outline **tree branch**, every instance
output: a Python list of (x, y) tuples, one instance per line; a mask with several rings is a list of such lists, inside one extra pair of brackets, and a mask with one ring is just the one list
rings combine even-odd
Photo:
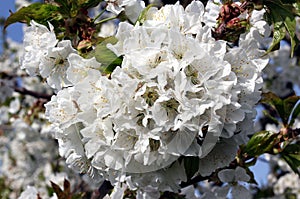
[(36, 98), (40, 98), (45, 99), (49, 101), (51, 100), (52, 95), (41, 93), (36, 92), (32, 91), (29, 90), (25, 88), (20, 88), (15, 86), (11, 88), (15, 89), (14, 90), (14, 91), (24, 95), (29, 95)]

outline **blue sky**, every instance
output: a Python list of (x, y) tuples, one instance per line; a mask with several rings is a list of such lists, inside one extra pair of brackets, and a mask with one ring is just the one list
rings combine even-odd
[[(22, 28), (22, 24), (18, 23), (16, 24), (10, 25), (6, 30), (9, 37), (16, 41), (21, 42), (22, 42), (23, 33)], [(7, 18), (10, 15), (9, 10), (15, 12), (15, 6), (14, 4), (15, 0), (0, 0), (0, 15), (1, 19), (3, 17)], [(0, 49), (0, 54), (2, 51), (2, 40), (1, 42)], [(1, 28), (0, 35), (1, 36), (2, 36), (2, 30)], [(1, 38), (3, 37), (0, 37)]]
[[(22, 25), (19, 23), (11, 25), (7, 28), (7, 33), (13, 40), (21, 42), (22, 40)], [(0, 0), (0, 16), (5, 18), (9, 16), (9, 10), (12, 10), (14, 13), (15, 11), (15, 7), (14, 2), (16, 1), (12, 0)]]

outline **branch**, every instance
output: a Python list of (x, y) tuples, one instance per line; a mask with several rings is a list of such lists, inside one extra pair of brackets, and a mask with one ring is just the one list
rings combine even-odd
[(51, 100), (52, 95), (40, 93), (28, 90), (29, 89), (23, 88), (22, 88), (14, 86), (15, 87), (11, 87), (15, 90), (14, 91), (24, 95), (28, 95), (36, 98), (40, 98), (45, 99), (49, 101)]

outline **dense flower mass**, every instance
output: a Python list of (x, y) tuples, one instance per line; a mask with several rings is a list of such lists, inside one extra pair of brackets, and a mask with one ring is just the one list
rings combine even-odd
[[(171, 5), (166, 4), (167, 0), (74, 0), (70, 1), (46, 0), (42, 3), (31, 0), (15, 0), (18, 11), (12, 13), (0, 26), (7, 27), (16, 22), (26, 22), (23, 46), (6, 38), (5, 31), (0, 39), (3, 46), (0, 50), (0, 104), (0, 198), (34, 199), (39, 198), (103, 198), (107, 199), (134, 198), (142, 199), (173, 198), (203, 199), (232, 198), (258, 198), (262, 196), (269, 198), (299, 198), (299, 186), (300, 146), (299, 133), (300, 97), (294, 94), (299, 92), (298, 78), (299, 48), (295, 48), (299, 34), (299, 5), (293, 1), (222, 1), (218, 0), (200, 1), (181, 1)], [(256, 167), (262, 159), (269, 162), (270, 170), (267, 185), (261, 186), (262, 175), (256, 176)], [(286, 35), (291, 43), (283, 41)], [(265, 115), (260, 114), (263, 108)]]
[[(38, 74), (47, 79), (48, 84), (58, 91), (46, 105), (46, 116), (55, 128), (55, 136), (58, 140), (60, 155), (65, 156), (68, 164), (96, 178), (104, 178), (121, 187), (120, 182), (126, 182), (131, 189), (139, 187), (143, 194), (163, 190), (177, 191), (179, 183), (186, 180), (183, 165), (179, 158), (185, 156), (192, 156), (200, 158), (199, 169), (200, 174), (208, 175), (217, 168), (227, 165), (233, 158), (238, 145), (245, 142), (253, 124), (253, 107), (260, 97), (260, 89), (262, 85), (261, 72), (268, 61), (258, 49), (257, 42), (252, 38), (253, 28), (249, 34), (241, 36), (238, 47), (228, 48), (226, 41), (216, 40), (211, 36), (211, 26), (204, 25), (209, 17), (202, 3), (195, 0), (185, 8), (178, 4), (165, 6), (160, 9), (150, 8), (144, 15), (142, 20), (133, 25), (127, 22), (120, 22), (116, 36), (118, 43), (107, 45), (116, 55), (123, 57), (122, 64), (113, 71), (109, 77), (100, 73), (101, 64), (94, 59), (84, 59), (72, 48), (69, 40), (57, 41), (51, 24), (49, 24), (50, 29), (33, 21), (25, 33), (25, 53), (21, 62), (22, 66), (32, 75)], [(125, 4), (120, 1), (120, 7), (113, 7), (109, 3), (109, 8), (119, 12)], [(225, 146), (231, 149), (220, 156), (219, 149)], [(170, 174), (169, 179), (162, 177), (165, 172)], [(132, 13), (141, 11), (135, 9)], [(37, 35), (33, 40), (32, 34)], [(144, 188), (151, 185), (151, 189)]]

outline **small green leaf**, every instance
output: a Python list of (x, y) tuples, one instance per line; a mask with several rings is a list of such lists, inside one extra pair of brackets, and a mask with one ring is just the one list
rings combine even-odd
[(184, 157), (183, 162), (184, 160), (184, 166), (187, 177), (187, 179), (191, 179), (196, 173), (199, 169), (199, 158), (197, 157)]
[(248, 154), (249, 156), (258, 157), (258, 156), (263, 154), (264, 153), (272, 152), (273, 147), (274, 145), (277, 141), (277, 133), (275, 133), (268, 131), (262, 131), (255, 133), (251, 138), (245, 147), (243, 152)]
[(299, 99), (299, 97), (297, 96), (290, 96), (292, 97), (288, 97), (288, 98), (283, 100), (283, 113), (281, 113), (283, 121), (283, 122), (285, 125), (289, 123), (289, 119), (293, 109), (295, 105)]
[(297, 103), (300, 99), (300, 97), (298, 96), (292, 96), (290, 97), (289, 97), (283, 101), (284, 108), (285, 114), (285, 121), (287, 121), (288, 125), (292, 126), (296, 117), (299, 115), (300, 111), (299, 103), (297, 106)]
[(299, 175), (300, 175), (299, 169), (300, 165), (300, 143), (294, 143), (296, 144), (291, 144), (285, 147), (283, 151), (280, 154), (283, 159), (287, 162), (293, 171)]
[(139, 16), (137, 20), (137, 22), (142, 23), (140, 24), (144, 23), (144, 22), (146, 19), (147, 14), (149, 10), (149, 9), (154, 5), (150, 4), (145, 8), (143, 9)]
[(77, 2), (76, 0), (73, 0), (71, 4), (69, 6), (70, 9), (69, 12), (70, 17), (73, 18), (77, 16), (79, 9), (80, 11), (80, 6)]
[(267, 118), (271, 120), (274, 124), (279, 125), (280, 121), (279, 122), (278, 118), (274, 117), (276, 116), (270, 115), (272, 114), (268, 111), (270, 110), (263, 110), (263, 115)]
[(283, 100), (275, 94), (271, 92), (267, 92), (269, 93), (264, 93), (262, 94), (262, 98), (260, 102), (269, 106), (274, 110), (277, 112), (278, 116), (282, 119), (284, 118), (285, 111), (284, 109)]
[(102, 1), (100, 0), (67, 0), (69, 1), (63, 0), (54, 0), (59, 6), (60, 4), (60, 12), (63, 14), (73, 18), (74, 17), (78, 15), (79, 10), (84, 9), (88, 9), (94, 7), (95, 7)]
[(271, 92), (267, 92), (262, 94), (262, 98), (260, 102), (266, 104), (270, 106), (274, 109), (278, 109), (276, 108), (279, 107), (283, 106), (282, 103), (283, 103), (281, 98), (279, 97), (275, 94)]
[(270, 52), (276, 48), (279, 44), (281, 40), (285, 38), (286, 32), (288, 32), (290, 36), (291, 46), (291, 56), (293, 56), (294, 50), (298, 42), (298, 40), (295, 33), (296, 31), (296, 22), (295, 17), (293, 12), (296, 8), (291, 4), (295, 2), (294, 1), (290, 1), (283, 3), (279, 0), (265, 0), (264, 3), (268, 10), (267, 15), (269, 15), (268, 18), (272, 21), (274, 29), (273, 34), (273, 39), (271, 44), (268, 50), (267, 49), (267, 53)]
[(290, 120), (289, 124), (291, 127), (294, 123), (296, 118), (299, 116), (300, 112), (300, 103), (296, 103), (295, 107), (294, 108), (290, 117), (291, 117)]
[(273, 52), (271, 51), (278, 50), (279, 46), (281, 40), (284, 39), (285, 35), (286, 35), (286, 31), (283, 23), (281, 22), (276, 22), (272, 25), (274, 25), (274, 29), (273, 34), (272, 42), (266, 53)]
[(290, 36), (291, 48), (291, 57), (293, 57), (294, 51), (295, 48), (298, 42), (298, 40), (296, 34), (295, 35), (296, 29), (296, 20), (294, 16), (292, 18), (288, 17), (287, 16), (284, 23), (287, 30)]
[(81, 2), (81, 7), (86, 9), (94, 7), (95, 7), (103, 0), (83, 0), (83, 2)]
[(297, 2), (298, 1), (300, 0), (282, 0), (283, 2), (281, 3), (288, 4), (292, 4)]
[(59, 6), (60, 10), (60, 14), (61, 13), (67, 16), (69, 15), (70, 5), (69, 6), (69, 1), (63, 0), (54, 0)]
[(300, 100), (300, 97), (298, 96), (291, 96), (285, 99), (284, 100), (279, 97), (273, 93), (271, 92), (266, 93), (262, 94), (262, 98), (261, 103), (263, 103), (270, 106), (271, 107), (276, 111), (278, 115), (281, 119), (284, 126), (291, 125), (293, 124), (295, 118), (299, 115), (300, 111), (300, 109), (299, 107), (295, 107), (296, 103)]
[(115, 37), (107, 37), (109, 38), (104, 38), (102, 42), (96, 45), (95, 49), (88, 54), (87, 57), (88, 58), (95, 57), (97, 61), (101, 63), (101, 67), (100, 69), (102, 73), (108, 74), (112, 73), (114, 69), (118, 66), (120, 66), (122, 62), (122, 58), (117, 56), (116, 54), (107, 48), (107, 45), (108, 43), (115, 44), (117, 41)]
[(50, 4), (34, 3), (26, 7), (23, 7), (16, 12), (11, 14), (7, 19), (5, 22), (4, 28), (6, 28), (10, 25), (17, 22), (25, 23), (29, 23), (31, 21), (29, 20), (34, 20), (39, 23), (43, 24), (47, 24), (47, 21), (51, 21), (51, 19), (58, 18), (60, 18), (60, 15), (58, 11), (60, 7)]
[(300, 16), (300, 2), (295, 3), (293, 4), (294, 10), (293, 11), (295, 15)]
[(67, 3), (70, 1), (62, 0), (54, 0), (56, 3), (64, 7), (68, 7), (69, 4)]

